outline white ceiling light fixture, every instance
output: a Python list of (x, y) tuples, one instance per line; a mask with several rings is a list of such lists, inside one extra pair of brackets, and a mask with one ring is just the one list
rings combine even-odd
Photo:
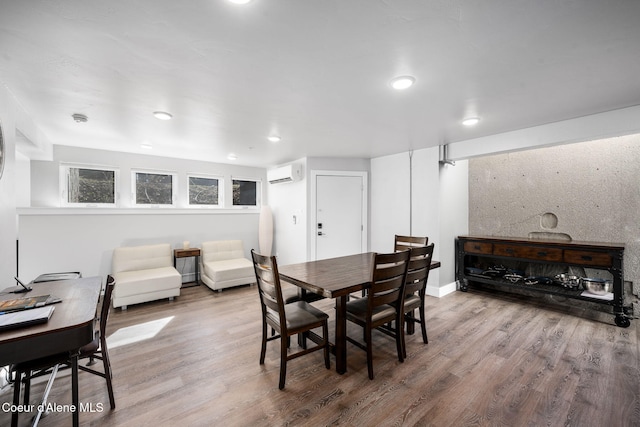
[(232, 3), (242, 5), (246, 4), (252, 1), (253, 0), (228, 0)]
[(276, 143), (281, 141), (281, 137), (276, 135), (272, 135), (267, 137), (268, 140), (273, 143)]
[(396, 89), (397, 90), (404, 90), (410, 87), (414, 84), (416, 80), (414, 77), (410, 76), (400, 76), (391, 80), (390, 84), (392, 88)]
[(236, 154), (230, 153), (227, 157), (228, 160), (232, 160), (233, 161), (237, 160), (237, 158), (238, 158)]
[(153, 112), (153, 114), (157, 119), (166, 121), (169, 120), (170, 120), (174, 117), (170, 113), (162, 111), (157, 111)]
[(474, 126), (478, 124), (480, 120), (478, 117), (470, 117), (463, 120), (462, 123), (465, 126)]
[(149, 150), (153, 148), (152, 144), (151, 143), (147, 141), (143, 141), (141, 144), (141, 148)]

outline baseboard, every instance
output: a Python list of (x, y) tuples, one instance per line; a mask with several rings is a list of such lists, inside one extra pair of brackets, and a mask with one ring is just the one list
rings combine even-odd
[(456, 291), (457, 289), (457, 282), (453, 282), (448, 284), (440, 287), (427, 285), (426, 290), (426, 295), (433, 296), (439, 298), (447, 295)]

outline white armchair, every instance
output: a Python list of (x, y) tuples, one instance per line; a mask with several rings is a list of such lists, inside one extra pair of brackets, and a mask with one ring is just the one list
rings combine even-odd
[(128, 304), (134, 304), (166, 298), (172, 300), (175, 296), (179, 296), (182, 283), (182, 279), (178, 271), (173, 267), (172, 254), (170, 244), (161, 244), (131, 247), (122, 247), (114, 249), (112, 264), (112, 275), (115, 279), (116, 283), (113, 293), (113, 306), (126, 309)]
[(252, 262), (245, 257), (242, 240), (226, 240), (224, 241), (211, 241), (202, 243), (201, 254), (201, 281), (214, 290), (220, 291), (225, 288), (242, 285), (255, 283), (255, 275)]

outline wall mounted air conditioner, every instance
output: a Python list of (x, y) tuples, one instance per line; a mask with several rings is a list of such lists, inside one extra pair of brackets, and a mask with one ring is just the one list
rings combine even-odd
[(267, 171), (267, 180), (272, 184), (288, 182), (296, 181), (301, 179), (301, 170), (300, 165), (291, 164), (289, 165), (270, 170)]

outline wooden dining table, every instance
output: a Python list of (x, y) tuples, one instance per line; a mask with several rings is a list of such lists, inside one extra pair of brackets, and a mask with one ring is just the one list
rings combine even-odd
[[(288, 265), (279, 266), (280, 279), (291, 283), (306, 291), (316, 293), (325, 297), (335, 299), (336, 314), (335, 321), (335, 334), (333, 348), (336, 359), (336, 371), (341, 374), (346, 372), (347, 351), (346, 347), (347, 341), (346, 336), (347, 325), (346, 306), (349, 294), (367, 289), (370, 285), (375, 252), (358, 254)], [(430, 269), (441, 267), (439, 261), (432, 261)]]
[[(15, 364), (58, 354), (69, 352), (72, 371), (72, 380), (73, 426), (79, 426), (78, 369), (77, 350), (94, 339), (94, 323), (96, 318), (98, 301), (101, 293), (102, 282), (100, 276), (75, 279), (31, 284), (32, 291), (25, 293), (5, 293), (0, 296), (0, 300), (6, 300), (44, 295), (51, 295), (61, 299), (61, 302), (55, 304), (52, 316), (46, 323), (27, 326), (0, 332), (0, 366)], [(17, 425), (17, 413), (13, 414), (12, 425)]]

